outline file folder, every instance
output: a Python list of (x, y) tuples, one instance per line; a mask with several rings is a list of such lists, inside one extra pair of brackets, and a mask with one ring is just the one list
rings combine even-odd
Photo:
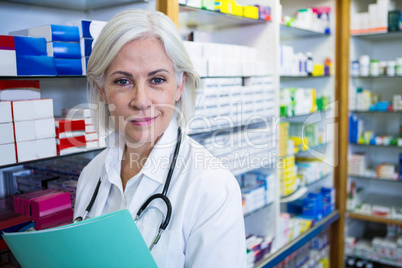
[(80, 222), (64, 226), (38, 231), (11, 233), (3, 233), (3, 237), (12, 252), (21, 266), (25, 268), (36, 267), (46, 268), (51, 267), (65, 268), (73, 267), (157, 267), (157, 266), (132, 217), (128, 210), (124, 209)]

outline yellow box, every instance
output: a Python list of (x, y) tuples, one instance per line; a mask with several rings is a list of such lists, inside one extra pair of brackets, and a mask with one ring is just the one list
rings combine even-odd
[(220, 11), (221, 13), (230, 14), (230, 4), (229, 6), (230, 0), (219, 0), (221, 1), (216, 1), (217, 5), (216, 4), (216, 9)]
[(244, 9), (242, 5), (238, 5), (235, 1), (230, 1), (229, 5), (231, 12), (232, 15), (239, 16), (243, 16), (244, 12)]
[(249, 6), (247, 5), (243, 7), (244, 13), (244, 17), (250, 18), (253, 19), (259, 19), (259, 11), (258, 7), (254, 6)]

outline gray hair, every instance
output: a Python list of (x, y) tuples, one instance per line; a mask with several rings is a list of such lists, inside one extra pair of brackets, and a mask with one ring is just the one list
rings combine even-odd
[(194, 68), (175, 25), (166, 15), (158, 11), (136, 10), (128, 10), (118, 14), (108, 22), (102, 30), (95, 44), (88, 62), (87, 75), (89, 86), (90, 100), (94, 108), (92, 114), (96, 128), (101, 132), (101, 128), (107, 132), (112, 131), (111, 126), (115, 127), (113, 123), (109, 121), (110, 113), (108, 108), (101, 98), (98, 89), (104, 90), (104, 73), (116, 56), (122, 47), (128, 42), (145, 37), (154, 37), (160, 41), (164, 48), (168, 57), (172, 60), (176, 78), (178, 85), (182, 82), (183, 73), (186, 74), (184, 87), (180, 100), (176, 102), (176, 106), (183, 115), (177, 115), (178, 124), (184, 128), (185, 121), (189, 119), (194, 111), (196, 91), (198, 90), (200, 78)]

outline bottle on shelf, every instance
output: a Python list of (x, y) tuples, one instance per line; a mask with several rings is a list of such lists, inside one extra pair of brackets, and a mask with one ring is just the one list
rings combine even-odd
[(311, 52), (307, 52), (306, 55), (307, 55), (306, 68), (306, 69), (308, 76), (312, 76), (313, 70), (313, 57)]

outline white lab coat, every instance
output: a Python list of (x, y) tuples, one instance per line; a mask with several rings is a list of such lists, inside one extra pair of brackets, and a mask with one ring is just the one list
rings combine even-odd
[[(175, 170), (167, 195), (171, 202), (173, 211), (169, 225), (162, 235), (158, 243), (151, 252), (156, 262), (159, 267), (221, 267), (246, 267), (245, 232), (241, 201), (241, 193), (237, 181), (229, 171), (221, 167), (218, 160), (214, 157), (204, 148), (189, 137), (184, 134)], [(130, 181), (136, 181), (132, 194), (125, 196), (122, 191), (121, 180), (116, 181), (116, 174), (121, 175), (109, 166), (111, 162), (121, 163), (116, 158), (116, 153), (122, 155), (123, 146), (108, 148), (95, 157), (83, 170), (78, 183), (74, 217), (82, 216), (92, 196), (100, 175), (102, 182), (96, 199), (88, 217), (94, 217), (117, 209), (113, 204), (113, 199), (124, 199), (120, 208), (127, 208), (135, 219), (138, 210), (145, 200), (153, 194), (162, 192), (170, 164), (166, 157), (172, 156), (177, 138), (177, 125), (174, 118), (165, 132), (152, 151), (140, 173), (131, 179), (126, 187), (127, 191)], [(156, 232), (159, 223), (155, 215), (151, 210), (137, 225), (145, 240), (149, 245)], [(154, 205), (164, 211), (165, 206), (161, 201)], [(122, 193), (121, 198), (117, 193), (119, 188)]]

